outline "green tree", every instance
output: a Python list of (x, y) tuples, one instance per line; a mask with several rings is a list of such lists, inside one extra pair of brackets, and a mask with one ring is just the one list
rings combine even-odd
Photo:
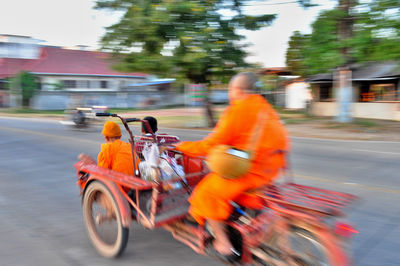
[(290, 38), (289, 42), (289, 46), (286, 52), (286, 65), (291, 72), (296, 75), (302, 75), (306, 72), (305, 59), (304, 49), (307, 41), (308, 41), (309, 36), (301, 34), (299, 31), (295, 31), (291, 37)]
[[(289, 68), (295, 73), (302, 75), (307, 75), (331, 71), (335, 68), (350, 63), (355, 62), (359, 63), (370, 61), (396, 60), (400, 59), (400, 19), (400, 2), (395, 0), (374, 0), (369, 2), (357, 5), (357, 12), (353, 11), (351, 15), (353, 25), (351, 37), (347, 39), (343, 39), (339, 37), (340, 25), (340, 21), (346, 18), (346, 14), (341, 10), (337, 8), (327, 11), (322, 12), (312, 25), (312, 33), (309, 35), (303, 35), (298, 32), (294, 32), (289, 41), (289, 47), (286, 54), (286, 62)], [(343, 53), (343, 48), (347, 48), (346, 53)]]
[(354, 37), (350, 46), (354, 47), (353, 52), (354, 57), (360, 62), (367, 61), (371, 61), (396, 60), (400, 59), (400, 2), (396, 0), (375, 0), (361, 6), (363, 10), (360, 15), (356, 25)]
[(312, 25), (312, 34), (310, 35), (305, 47), (304, 51), (306, 74), (313, 74), (322, 72), (326, 72), (334, 68), (342, 65), (346, 62), (345, 55), (342, 53), (341, 48), (346, 45), (346, 40), (341, 39), (338, 34), (339, 28), (339, 21), (344, 15), (340, 10), (336, 9), (322, 12), (316, 21)]
[(13, 78), (12, 78), (10, 86), (13, 93), (22, 95), (21, 96), (22, 104), (22, 106), (27, 107), (29, 107), (31, 98), (33, 97), (35, 93), (39, 88), (37, 81), (35, 76), (28, 72), (21, 72), (18, 74)]
[[(169, 75), (189, 80), (195, 83), (209, 83), (217, 80), (225, 82), (237, 71), (249, 66), (245, 61), (246, 53), (243, 49), (247, 46), (242, 41), (245, 37), (237, 33), (238, 29), (256, 30), (269, 24), (276, 16), (272, 15), (250, 16), (243, 13), (242, 9), (245, 1), (235, 0), (190, 0), (186, 1), (180, 0), (97, 0), (95, 9), (109, 9), (123, 12), (123, 16), (119, 22), (107, 28), (107, 32), (102, 39), (103, 49), (112, 51), (117, 55), (123, 54), (122, 62), (115, 67), (120, 70), (139, 71), (146, 71), (162, 75)], [(227, 16), (222, 15), (220, 9), (229, 9), (231, 14)]]
[(304, 76), (328, 71), (336, 67), (344, 64), (345, 60), (344, 56), (341, 52), (341, 47), (345, 46), (346, 40), (342, 40), (338, 36), (339, 19), (343, 16), (341, 11), (334, 8), (333, 10), (325, 11), (321, 13), (312, 25), (312, 33), (309, 35), (303, 35), (299, 32), (294, 32), (289, 41), (289, 46), (286, 55), (286, 63), (290, 70), (297, 74)]

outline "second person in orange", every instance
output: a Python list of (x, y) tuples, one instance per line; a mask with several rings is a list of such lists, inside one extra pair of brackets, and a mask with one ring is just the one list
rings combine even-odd
[[(133, 163), (132, 152), (130, 143), (125, 142), (121, 140), (121, 132), (120, 128), (118, 124), (112, 121), (107, 121), (104, 125), (102, 132), (105, 140), (105, 143), (101, 145), (101, 150), (98, 156), (97, 160), (97, 165), (101, 167), (106, 168), (129, 175), (133, 175)], [(77, 157), (83, 162), (96, 164), (96, 162), (89, 155), (81, 154)]]

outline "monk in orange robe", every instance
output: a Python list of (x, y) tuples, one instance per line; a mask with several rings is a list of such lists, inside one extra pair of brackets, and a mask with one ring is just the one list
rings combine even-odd
[[(106, 143), (102, 144), (100, 153), (98, 155), (97, 165), (106, 168), (129, 175), (133, 175), (133, 160), (131, 147), (130, 143), (124, 142), (120, 140), (121, 136), (121, 131), (119, 125), (112, 121), (106, 122), (102, 131)], [(89, 155), (84, 154), (80, 154), (77, 158), (86, 163), (90, 163), (97, 164)]]
[(231, 203), (247, 190), (258, 188), (271, 183), (278, 175), (285, 163), (285, 156), (282, 151), (288, 151), (288, 138), (287, 133), (277, 114), (262, 96), (254, 93), (253, 88), (257, 79), (254, 73), (242, 73), (233, 77), (229, 84), (229, 93), (230, 105), (222, 115), (216, 127), (204, 140), (192, 142), (180, 142), (175, 149), (192, 156), (206, 156), (211, 149), (217, 145), (222, 144), (229, 145), (242, 150), (249, 150), (248, 144), (256, 126), (264, 120), (258, 139), (251, 148), (254, 153), (251, 169), (247, 174), (235, 179), (226, 179), (212, 172), (205, 176), (195, 188), (189, 200), (191, 204), (189, 212), (195, 218), (198, 223), (202, 224), (206, 221), (211, 227), (215, 235), (213, 246), (222, 255), (229, 256), (235, 252), (228, 238), (223, 221), (228, 220), (233, 208)]
[[(102, 132), (106, 143), (102, 144), (100, 153), (98, 155), (97, 165), (101, 167), (106, 168), (129, 175), (133, 175), (133, 160), (131, 147), (130, 143), (124, 142), (120, 140), (121, 136), (121, 130), (118, 124), (112, 121), (107, 121), (104, 126)], [(107, 197), (103, 194), (100, 194), (97, 199), (98, 203), (106, 210), (106, 216), (110, 217), (115, 218), (115, 213), (112, 212), (113, 208), (111, 203)], [(85, 163), (92, 164), (96, 164), (96, 161), (87, 154), (80, 154), (77, 158)], [(96, 218), (99, 222), (104, 218), (100, 213)], [(124, 188), (125, 191), (128, 192), (130, 188)]]

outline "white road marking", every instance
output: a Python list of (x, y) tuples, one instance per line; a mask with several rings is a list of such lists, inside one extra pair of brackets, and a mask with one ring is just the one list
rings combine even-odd
[(0, 126), (0, 130), (4, 130), (18, 132), (18, 133), (29, 134), (44, 137), (51, 139), (66, 140), (73, 142), (80, 142), (96, 144), (101, 144), (101, 141), (97, 141), (84, 139), (79, 138), (70, 136), (62, 136), (51, 134), (41, 132), (37, 131), (27, 130), (23, 129), (6, 127)]
[(75, 125), (75, 123), (71, 121), (59, 121), (61, 124), (66, 125)]
[(386, 141), (368, 140), (355, 140), (337, 139), (320, 138), (306, 137), (300, 137), (292, 136), (289, 138), (293, 139), (306, 140), (318, 141), (325, 142), (323, 141), (332, 142), (349, 142), (368, 143), (385, 143), (400, 144), (400, 141)]
[[(349, 182), (347, 182), (337, 181), (340, 179), (336, 178), (327, 178), (319, 177), (308, 175), (298, 174), (293, 175), (296, 177), (324, 182), (343, 185), (348, 185)], [(361, 184), (356, 184), (362, 188), (369, 190), (378, 191), (388, 193), (400, 194), (400, 190), (394, 189), (390, 189), (388, 188), (375, 186), (371, 185)], [(357, 183), (352, 183), (355, 184)]]
[(379, 153), (383, 154), (396, 155), (400, 155), (400, 152), (394, 152), (378, 151), (371, 150), (361, 149), (351, 149), (354, 151), (368, 152), (373, 153)]

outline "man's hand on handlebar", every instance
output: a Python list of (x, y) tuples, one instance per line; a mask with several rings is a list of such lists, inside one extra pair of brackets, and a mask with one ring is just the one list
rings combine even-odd
[(176, 146), (169, 144), (162, 144), (158, 146), (160, 154), (161, 154), (165, 151), (175, 150), (176, 148)]

